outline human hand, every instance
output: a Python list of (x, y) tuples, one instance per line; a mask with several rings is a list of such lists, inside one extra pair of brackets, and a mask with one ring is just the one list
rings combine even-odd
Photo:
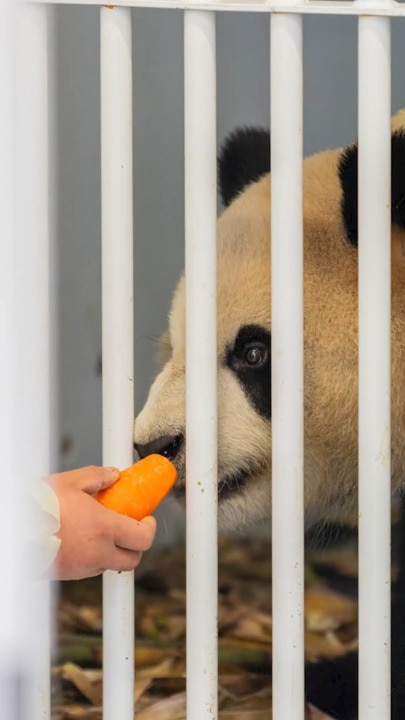
[(118, 479), (119, 473), (118, 469), (90, 466), (50, 476), (47, 480), (57, 495), (60, 507), (60, 529), (57, 535), (62, 541), (57, 557), (51, 569), (52, 578), (63, 580), (79, 579), (98, 575), (106, 570), (129, 571), (138, 566), (143, 552), (151, 547), (156, 531), (156, 520), (152, 517), (147, 517), (139, 522), (103, 507), (92, 495), (110, 485)]

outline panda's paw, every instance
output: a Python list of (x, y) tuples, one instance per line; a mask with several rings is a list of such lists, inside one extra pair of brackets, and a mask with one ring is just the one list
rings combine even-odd
[(306, 698), (307, 702), (326, 713), (336, 720), (356, 720), (358, 704), (358, 656), (355, 652), (340, 658), (329, 661), (329, 660), (307, 665), (305, 670)]

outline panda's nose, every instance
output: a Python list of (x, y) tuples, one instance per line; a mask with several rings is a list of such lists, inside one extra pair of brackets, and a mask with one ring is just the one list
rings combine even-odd
[(172, 461), (175, 459), (183, 443), (183, 435), (181, 434), (175, 436), (171, 436), (167, 435), (156, 438), (146, 444), (134, 443), (134, 446), (140, 457), (142, 459), (152, 454), (158, 454), (163, 456)]

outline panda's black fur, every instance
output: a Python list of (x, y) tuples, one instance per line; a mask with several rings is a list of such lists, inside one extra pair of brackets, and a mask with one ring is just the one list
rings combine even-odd
[(270, 151), (269, 132), (264, 129), (243, 127), (230, 134), (223, 144), (218, 162), (218, 168), (219, 184), (223, 203), (226, 208), (238, 194), (243, 191), (247, 184), (256, 181), (269, 172), (270, 166)]
[[(358, 243), (358, 145), (353, 144), (343, 152), (339, 166), (339, 175), (343, 193), (342, 202), (342, 211), (348, 238), (353, 245), (357, 247)], [(405, 134), (402, 130), (392, 133), (391, 140), (391, 153), (392, 161), (391, 174), (392, 178), (391, 189), (391, 206), (392, 222), (399, 227), (405, 228)]]
[[(351, 653), (336, 659), (309, 664), (306, 668), (306, 700), (336, 720), (358, 720), (358, 653)], [(262, 129), (244, 128), (234, 132), (227, 140), (219, 157), (219, 187), (224, 205), (228, 206), (246, 187), (270, 171), (270, 134)], [(392, 644), (391, 661), (392, 687), (391, 706), (392, 720), (405, 720), (405, 498), (402, 502), (402, 515), (400, 523), (399, 572), (396, 582), (392, 589)], [(339, 164), (339, 175), (342, 191), (342, 213), (348, 240), (355, 248), (358, 243), (357, 213), (358, 147), (354, 144), (343, 150)], [(392, 134), (391, 144), (392, 152), (392, 222), (405, 229), (405, 132), (398, 131)], [(244, 158), (245, 151), (250, 155)]]

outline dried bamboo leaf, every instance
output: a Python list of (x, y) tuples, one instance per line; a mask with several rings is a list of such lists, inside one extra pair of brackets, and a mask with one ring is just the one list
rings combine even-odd
[(233, 637), (241, 639), (254, 641), (267, 644), (271, 642), (272, 635), (271, 630), (271, 620), (270, 616), (262, 617), (257, 613), (250, 613), (241, 617), (232, 631)]
[(175, 694), (170, 697), (154, 702), (146, 708), (137, 714), (137, 720), (186, 720), (186, 692), (181, 692)]
[(269, 720), (271, 717), (271, 709), (269, 705), (269, 708), (261, 710), (239, 710), (231, 709), (219, 712), (219, 720)]
[(338, 657), (357, 648), (357, 640), (349, 644), (342, 644), (335, 633), (322, 634), (320, 633), (311, 633), (305, 632), (305, 658), (307, 662), (313, 662), (325, 658), (331, 658)]
[(140, 642), (136, 642), (135, 647), (135, 663), (138, 673), (141, 668), (157, 665), (169, 656), (178, 657), (178, 651), (174, 648), (163, 646), (159, 646), (141, 645)]
[(102, 629), (102, 615), (101, 606), (85, 605), (75, 606), (72, 602), (65, 601), (59, 606), (58, 617), (60, 626), (68, 630), (72, 629), (79, 630), (86, 632), (100, 633)]
[(220, 720), (260, 720), (271, 717), (271, 701), (269, 696), (263, 698), (261, 695), (257, 694), (231, 705), (219, 713)]
[(324, 713), (312, 705), (308, 704), (306, 707), (306, 717), (305, 715), (306, 720), (334, 720), (331, 716)]
[[(77, 704), (71, 704), (68, 706), (60, 706), (54, 709), (56, 716), (61, 720), (102, 720), (102, 708), (90, 708)], [(53, 712), (53, 720), (55, 720), (55, 716)]]
[(150, 666), (142, 668), (141, 670), (137, 670), (137, 677), (141, 679), (150, 678), (148, 679), (160, 678), (164, 678), (170, 676), (173, 667), (174, 659), (173, 657), (169, 657), (164, 659), (157, 665)]
[(134, 695), (134, 702), (137, 703), (148, 689), (149, 689), (153, 681), (149, 678), (138, 678), (138, 673), (135, 680)]
[(305, 597), (305, 620), (307, 630), (317, 632), (325, 632), (337, 629), (345, 625), (354, 624), (357, 620), (358, 609), (357, 602), (351, 599), (323, 588), (316, 588), (306, 590)]
[(254, 674), (246, 672), (229, 675), (219, 674), (219, 684), (222, 690), (223, 690), (234, 698), (237, 699), (248, 697), (259, 693), (265, 689), (271, 689), (271, 679), (270, 675)]
[(63, 676), (67, 679), (79, 690), (82, 695), (94, 705), (99, 706), (102, 702), (102, 689), (101, 684), (91, 682), (86, 675), (86, 674), (78, 665), (71, 663), (66, 663), (63, 667)]

